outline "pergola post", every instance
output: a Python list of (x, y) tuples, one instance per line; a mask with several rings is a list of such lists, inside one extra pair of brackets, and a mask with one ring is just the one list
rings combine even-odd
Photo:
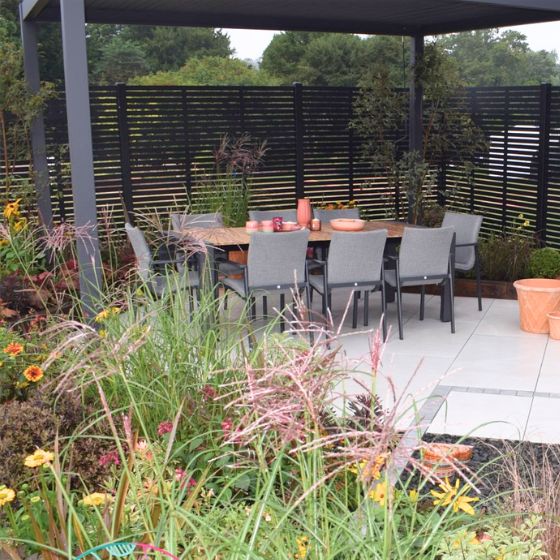
[[(43, 114), (39, 113), (32, 123), (30, 130), (32, 153), (32, 159), (35, 187), (37, 194), (38, 211), (41, 222), (48, 230), (52, 227), (52, 207), (49, 174), (46, 150), (46, 144)], [(23, 62), (25, 78), (30, 91), (35, 92), (40, 91), (40, 80), (37, 38), (37, 24), (33, 21), (26, 21), (23, 17), (22, 4), (20, 4), (20, 25), (23, 50)]]
[(78, 232), (76, 241), (79, 267), (80, 290), (85, 313), (92, 314), (101, 294), (101, 263), (98, 236), (90, 106), (85, 25), (85, 11), (84, 0), (61, 0), (60, 2), (67, 117), (69, 148), (74, 209), (74, 222)]
[[(410, 63), (411, 67), (409, 93), (409, 152), (416, 152), (423, 158), (423, 87), (421, 82), (418, 78), (418, 65), (422, 63), (424, 55), (424, 35), (416, 35), (411, 38), (411, 48)], [(413, 207), (414, 201), (409, 198), (408, 203), (408, 222), (412, 221), (414, 211)]]

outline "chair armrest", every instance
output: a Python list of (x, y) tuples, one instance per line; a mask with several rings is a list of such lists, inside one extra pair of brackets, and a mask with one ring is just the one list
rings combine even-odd
[(316, 264), (322, 267), (323, 268), (327, 265), (327, 261), (318, 259), (309, 259), (306, 261), (307, 265), (314, 264)]
[(478, 244), (478, 242), (473, 242), (475, 243), (467, 243), (455, 244), (455, 248), (466, 247), (476, 247)]
[(385, 261), (383, 262), (390, 262), (388, 261), (398, 262), (399, 260), (399, 256), (397, 255), (390, 255), (388, 256), (384, 256), (383, 260)]

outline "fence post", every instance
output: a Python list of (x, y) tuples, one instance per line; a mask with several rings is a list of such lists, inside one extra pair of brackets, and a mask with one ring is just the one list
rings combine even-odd
[(305, 196), (304, 187), (304, 129), (303, 106), (303, 88), (302, 84), (298, 82), (294, 82), (293, 87), (295, 135), (295, 149), (296, 159), (295, 188), (296, 200)]
[(134, 208), (131, 174), (130, 149), (129, 140), (129, 131), (127, 117), (127, 103), (126, 84), (119, 82), (116, 86), (117, 115), (119, 134), (121, 169), (122, 193), (126, 214), (134, 226)]
[(549, 83), (540, 85), (540, 111), (539, 134), (539, 159), (537, 185), (537, 204), (536, 231), (542, 245), (546, 244), (548, 190), (549, 168), (549, 152), (551, 121), (551, 101), (552, 85)]
[(182, 113), (183, 119), (184, 139), (185, 161), (185, 179), (187, 196), (189, 208), (191, 204), (192, 188), (191, 155), (189, 131), (188, 112), (188, 102), (187, 87), (182, 87)]
[(348, 166), (349, 184), (348, 182), (349, 190), (349, 200), (354, 200), (354, 138), (352, 122), (353, 120), (353, 96), (354, 88), (349, 88), (348, 92), (349, 114), (348, 139)]

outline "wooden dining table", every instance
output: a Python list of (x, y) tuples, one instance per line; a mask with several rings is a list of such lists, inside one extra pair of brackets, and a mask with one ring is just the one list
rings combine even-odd
[[(180, 232), (173, 232), (179, 237), (189, 237), (202, 241), (211, 247), (218, 248), (224, 250), (243, 250), (249, 248), (251, 235), (244, 227), (228, 227), (206, 228), (190, 226), (188, 229)], [(388, 233), (388, 239), (401, 240), (405, 228), (408, 224), (392, 221), (370, 221), (365, 223), (363, 231), (376, 231), (382, 229), (387, 229)], [(321, 231), (309, 231), (309, 243), (312, 245), (328, 244), (335, 230), (328, 224), (323, 224)], [(281, 235), (285, 232), (274, 232), (269, 235)]]
[[(245, 250), (250, 246), (251, 234), (243, 227), (218, 227), (206, 228), (190, 226), (186, 230), (172, 232), (173, 236), (180, 239), (186, 239), (190, 238), (206, 244), (209, 249), (209, 257), (212, 261), (216, 250), (228, 252), (238, 250)], [(391, 221), (366, 221), (363, 231), (375, 231), (383, 229), (387, 229), (387, 243), (385, 252), (386, 256), (392, 256), (397, 254), (397, 248), (401, 241), (406, 227), (417, 227), (403, 222)], [(309, 231), (309, 246), (328, 247), (335, 230), (328, 224), (322, 224), (321, 231)], [(446, 285), (441, 291), (440, 319), (448, 323), (451, 319), (451, 311), (448, 301)], [(393, 301), (395, 296), (394, 289), (387, 285), (386, 293), (388, 302)], [(387, 268), (395, 268), (393, 263), (390, 259), (386, 265)], [(284, 232), (273, 232), (268, 235), (283, 235)]]

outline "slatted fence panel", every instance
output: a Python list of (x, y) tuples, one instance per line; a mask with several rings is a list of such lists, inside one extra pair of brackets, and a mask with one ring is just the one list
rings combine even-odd
[[(122, 220), (121, 195), (137, 212), (166, 211), (175, 206), (184, 207), (200, 186), (202, 177), (212, 175), (215, 150), (225, 133), (235, 137), (247, 132), (255, 142), (266, 140), (268, 149), (263, 165), (255, 175), (250, 205), (254, 208), (293, 207), (298, 196), (309, 196), (316, 203), (355, 198), (368, 218), (384, 218), (394, 214), (396, 194), (389, 188), (384, 170), (375, 170), (361, 157), (363, 141), (349, 125), (353, 118), (353, 102), (359, 92), (353, 88), (283, 87), (183, 87), (105, 86), (91, 88), (91, 102), (95, 176), (99, 209), (114, 208), (118, 219)], [(490, 152), (477, 158), (474, 178), (468, 177), (451, 161), (446, 161), (444, 177), (447, 188), (457, 190), (464, 209), (484, 214), (484, 233), (498, 232), (518, 225), (520, 213), (533, 229), (546, 224), (547, 243), (560, 247), (560, 88), (547, 86), (498, 88), (468, 88), (464, 98), (456, 100), (467, 107), (488, 138)], [(49, 105), (45, 117), (55, 220), (72, 219), (73, 214), (64, 97), (62, 92)], [(405, 129), (395, 134), (402, 150), (406, 149), (406, 133)], [(405, 215), (406, 206), (402, 193), (399, 198), (401, 218)], [(549, 87), (548, 104), (543, 103), (543, 90)], [(19, 173), (23, 179), (27, 172), (23, 161)]]

